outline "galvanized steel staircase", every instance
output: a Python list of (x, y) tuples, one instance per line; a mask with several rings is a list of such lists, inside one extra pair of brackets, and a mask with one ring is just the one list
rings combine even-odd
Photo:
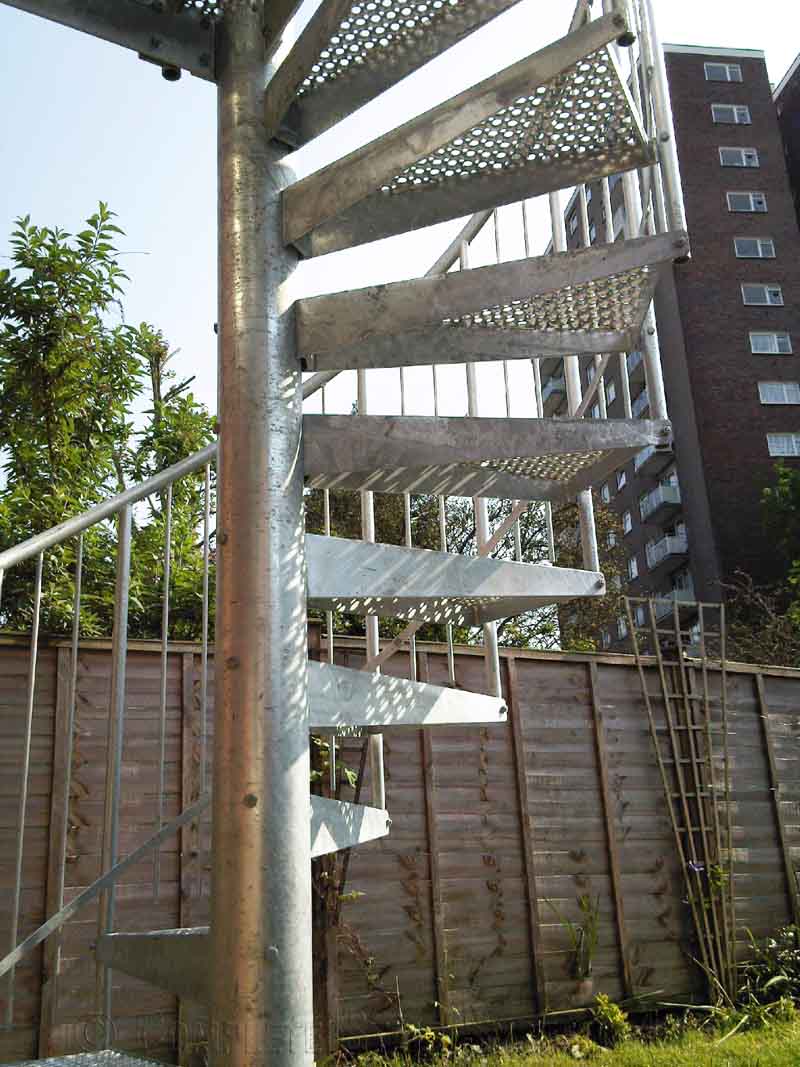
[[(656, 162), (653, 153), (610, 45), (631, 35), (623, 14), (615, 12), (581, 25), (562, 39), (293, 185), (283, 194), (284, 238), (308, 256), (319, 255)], [(406, 366), (531, 357), (535, 354), (618, 353), (634, 346), (661, 270), (688, 250), (686, 235), (679, 232), (445, 275), (302, 300), (297, 303), (297, 352), (308, 370)], [(306, 415), (303, 428), (306, 484), (311, 487), (565, 501), (604, 477), (644, 447), (669, 444), (667, 422)], [(517, 0), (324, 0), (266, 89), (264, 105), (267, 130), (300, 145), (510, 6)], [(308, 606), (411, 620), (477, 625), (576, 597), (603, 595), (602, 574), (308, 535)], [(323, 732), (349, 728), (503, 722), (506, 707), (496, 698), (313, 663), (309, 667), (310, 729)], [(103, 935), (96, 948), (100, 962), (191, 999), (208, 1001), (208, 928)], [(387, 811), (313, 797), (311, 827), (313, 856), (380, 838), (390, 830)], [(188, 8), (167, 21), (178, 40), (166, 41), (163, 54), (179, 55), (181, 25), (197, 31), (197, 12)], [(83, 28), (77, 4), (54, 15), (52, 4), (27, 1), (17, 5)], [(131, 6), (123, 3), (112, 17), (112, 5), (99, 5), (108, 17), (107, 37), (132, 47), (118, 21)]]

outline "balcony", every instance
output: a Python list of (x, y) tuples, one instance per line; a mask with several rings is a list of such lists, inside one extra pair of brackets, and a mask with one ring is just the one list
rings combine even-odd
[(674, 603), (678, 604), (679, 617), (682, 622), (696, 613), (696, 606), (694, 589), (690, 584), (689, 588), (673, 590), (669, 597), (654, 598), (654, 611), (657, 622), (673, 614)]
[(638, 418), (642, 416), (645, 411), (649, 410), (649, 397), (646, 390), (642, 390), (632, 403), (632, 414), (634, 418)]
[(638, 383), (644, 383), (645, 378), (644, 373), (644, 365), (643, 356), (641, 351), (636, 350), (627, 355), (627, 368), (629, 380), (631, 384)]
[(634, 473), (646, 476), (657, 476), (673, 459), (673, 452), (671, 448), (649, 445), (634, 456)]
[(651, 571), (666, 563), (670, 564), (669, 569), (674, 569), (682, 565), (688, 553), (688, 544), (685, 536), (668, 535), (657, 541), (646, 546), (646, 554), (648, 567)]
[(545, 415), (552, 415), (557, 411), (566, 395), (565, 381), (563, 375), (559, 377), (550, 377), (542, 388), (542, 398)]
[(659, 524), (672, 517), (680, 511), (681, 499), (680, 488), (676, 485), (659, 485), (640, 500), (640, 515), (643, 522)]

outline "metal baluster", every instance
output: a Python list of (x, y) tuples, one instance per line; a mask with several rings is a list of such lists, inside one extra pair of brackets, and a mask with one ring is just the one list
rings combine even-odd
[[(578, 212), (580, 223), (582, 245), (587, 248), (591, 246), (588, 215), (588, 203), (585, 184), (581, 184), (578, 188)], [(607, 418), (607, 407), (605, 385), (602, 375), (597, 387), (597, 398), (600, 416), (603, 419)], [(602, 355), (595, 354), (593, 359), (594, 371), (596, 375), (600, 374), (603, 362)]]
[[(447, 622), (446, 627), (446, 635), (448, 674), (448, 682), (451, 687), (456, 686), (453, 628), (452, 623)], [(440, 548), (444, 553), (448, 550), (446, 503), (444, 495), (437, 497), (440, 539)], [(439, 399), (437, 365), (432, 365), (434, 415), (439, 416)]]
[[(603, 213), (605, 217), (604, 228), (605, 242), (609, 244), (614, 243), (614, 231), (609, 179), (605, 176), (601, 182), (601, 192), (603, 207)], [(632, 410), (629, 378), (628, 374), (627, 353), (619, 353), (619, 370), (624, 416), (628, 419), (632, 418)]]
[[(410, 493), (404, 493), (404, 542), (407, 548), (412, 548), (411, 497)], [(416, 636), (412, 634), (409, 639), (409, 658), (410, 676), (412, 680), (417, 680)], [(406, 397), (404, 368), (400, 367), (399, 372), (401, 417), (406, 415)]]
[[(159, 775), (156, 831), (160, 830), (164, 823), (164, 814), (167, 696), (168, 646), (170, 576), (171, 556), (172, 488), (171, 483), (167, 488), (164, 509), (164, 553), (161, 633), (159, 743)], [(155, 847), (153, 859), (153, 897), (158, 898), (160, 886), (160, 847)]]
[[(487, 692), (502, 697), (502, 692), (496, 622), (485, 623), (483, 629), (486, 660), (486, 670)], [(474, 497), (473, 504), (475, 518), (477, 547), (480, 554), (481, 547), (489, 541), (488, 503), (486, 497)], [(468, 410), (468, 416), (473, 417), (478, 416), (478, 398), (476, 368), (474, 363), (466, 363), (466, 375)], [(460, 253), (460, 270), (468, 269), (468, 245), (463, 241)]]
[[(336, 779), (337, 770), (336, 763), (337, 754), (336, 747), (336, 735), (332, 733), (329, 737), (329, 769), (331, 794), (335, 795), (337, 786)], [(323, 531), (325, 536), (331, 536), (330, 490), (326, 487), (323, 491)], [(330, 664), (334, 663), (333, 611), (327, 611), (326, 615), (327, 637), (327, 657)], [(324, 416), (326, 412), (326, 393), (324, 385), (321, 391), (321, 411)]]
[[(509, 373), (508, 361), (504, 359), (502, 363), (503, 373), (506, 417), (511, 418), (511, 407)], [(514, 525), (513, 535), (514, 539), (514, 552), (515, 558), (518, 562), (522, 562), (521, 519), (517, 519)], [(493, 220), (495, 240), (495, 254), (497, 263), (501, 263), (501, 250), (499, 232), (499, 210), (495, 208), (493, 214)], [(512, 507), (516, 507), (520, 502), (517, 500), (513, 502)]]
[[(10, 951), (15, 948), (18, 936), (23, 875), (23, 860), (25, 820), (29, 782), (31, 743), (34, 705), (42, 588), (43, 553), (39, 553), (36, 562), (31, 640), (29, 655), (26, 702), (26, 711), (20, 792), (18, 809), (14, 891), (9, 942)], [(15, 967), (9, 971), (6, 1011), (6, 1025), (12, 1026), (15, 989)]]
[[(371, 734), (369, 741), (370, 774), (373, 806), (385, 809), (385, 789), (383, 736), (380, 732)], [(370, 491), (361, 492), (362, 539), (371, 543), (375, 542), (374, 494)], [(368, 614), (365, 619), (367, 659), (372, 659), (378, 656), (380, 650), (379, 641), (378, 616)], [(362, 369), (357, 371), (357, 411), (359, 416), (367, 414), (367, 392), (366, 371)]]
[(204, 474), (203, 559), (201, 659), (200, 700), (201, 749), (200, 754), (200, 792), (205, 792), (207, 785), (207, 772), (208, 726), (207, 722), (208, 690), (208, 664), (209, 596), (210, 544), (211, 472), (210, 464), (206, 464)]
[[(578, 493), (577, 500), (580, 524), (581, 542), (584, 568), (593, 571), (599, 571), (599, 558), (591, 490), (585, 490)], [(564, 370), (569, 414), (573, 416), (581, 404), (581, 387), (579, 361), (575, 354), (564, 357)], [(553, 248), (555, 252), (566, 251), (566, 233), (559, 192), (554, 192), (549, 194)]]
[[(128, 613), (130, 586), (130, 571), (132, 507), (127, 503), (118, 514), (118, 531), (112, 648), (112, 666), (107, 749), (107, 760), (101, 866), (103, 872), (110, 870), (118, 860), (119, 825), (121, 802), (121, 781), (125, 703)], [(112, 1005), (112, 981), (110, 969), (98, 964), (97, 979), (97, 1012), (103, 1024), (103, 1047), (108, 1047), (111, 1039)], [(98, 936), (113, 931), (115, 920), (116, 887), (112, 885), (101, 898), (98, 916)]]

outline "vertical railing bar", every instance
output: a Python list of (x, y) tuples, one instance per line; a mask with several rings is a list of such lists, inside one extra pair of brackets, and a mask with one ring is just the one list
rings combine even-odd
[[(448, 667), (448, 682), (451, 687), (456, 687), (455, 661), (452, 623), (448, 622), (446, 628), (447, 661)], [(444, 495), (437, 497), (440, 540), (440, 549), (444, 552), (448, 551), (446, 503)], [(434, 416), (439, 416), (439, 400), (437, 367), (434, 363), (431, 368), (432, 372)]]
[[(161, 635), (160, 676), (159, 736), (158, 788), (156, 832), (164, 825), (165, 768), (166, 756), (166, 738), (169, 606), (171, 558), (171, 536), (173, 487), (171, 483), (167, 488), (164, 504), (164, 545)], [(159, 845), (154, 849), (153, 862), (153, 898), (157, 899), (160, 891), (161, 849)]]
[[(412, 548), (411, 498), (411, 494), (407, 492), (403, 494), (404, 512), (404, 543), (407, 548)], [(409, 664), (410, 676), (411, 680), (417, 680), (416, 636), (412, 633), (409, 639)], [(400, 406), (401, 416), (406, 416), (406, 396), (404, 368), (400, 366), (399, 371), (400, 397)]]
[[(504, 387), (506, 419), (511, 417), (511, 401), (508, 360), (503, 360), (502, 364)], [(522, 549), (521, 524), (518, 518), (514, 525), (514, 554), (517, 561), (522, 563)], [(499, 233), (499, 213), (496, 207), (493, 212), (494, 224), (496, 263), (501, 264), (501, 251)], [(518, 506), (519, 501), (514, 501), (512, 507)]]
[(200, 701), (200, 792), (205, 792), (207, 785), (207, 769), (208, 725), (207, 721), (209, 622), (209, 582), (210, 560), (210, 518), (211, 496), (211, 466), (206, 464), (204, 474), (203, 552), (202, 613)]
[(724, 782), (726, 809), (726, 824), (729, 858), (728, 883), (729, 897), (729, 909), (733, 946), (732, 956), (733, 974), (733, 988), (736, 988), (737, 977), (736, 954), (736, 922), (734, 880), (734, 853), (732, 811), (730, 769), (729, 729), (727, 696), (726, 637), (726, 615), (724, 602), (719, 605), (720, 619), (720, 652), (721, 694), (724, 771)]
[[(19, 801), (18, 807), (14, 889), (9, 942), (10, 951), (16, 948), (19, 926), (23, 873), (24, 833), (29, 781), (31, 746), (40, 620), (43, 564), (43, 552), (39, 552), (36, 562), (33, 609), (27, 683), (25, 729)], [(15, 967), (8, 974), (8, 994), (6, 1008), (6, 1024), (11, 1027), (13, 1020), (15, 985)]]
[[(102, 846), (101, 871), (106, 872), (117, 863), (121, 798), (121, 780), (125, 707), (128, 610), (130, 587), (130, 574), (132, 507), (128, 503), (118, 512), (118, 531), (112, 647), (112, 665)], [(108, 1047), (111, 1037), (112, 978), (110, 969), (98, 964), (97, 979), (98, 1002), (97, 1008), (103, 1027), (103, 1047)], [(116, 885), (112, 885), (101, 897), (98, 913), (98, 936), (113, 931), (115, 919)]]
[[(502, 687), (496, 621), (483, 624), (487, 692), (502, 698)], [(481, 548), (489, 541), (488, 503), (486, 497), (473, 497), (473, 509), (475, 521), (477, 553), (481, 555)], [(476, 367), (474, 363), (466, 363), (465, 368), (466, 377), (468, 417), (476, 417), (479, 413)], [(461, 271), (469, 268), (469, 250), (467, 242), (462, 242), (459, 258)]]
[[(337, 787), (337, 758), (336, 735), (332, 733), (329, 737), (329, 775), (331, 794), (335, 796)], [(333, 629), (333, 611), (326, 611), (327, 640), (327, 657), (329, 664), (333, 664), (335, 659), (335, 651)], [(331, 537), (331, 523), (330, 490), (326, 487), (323, 491), (323, 532), (326, 537)], [(321, 411), (324, 416), (326, 412), (326, 391), (323, 385), (321, 392)]]
[[(583, 246), (587, 248), (591, 246), (588, 215), (588, 203), (585, 184), (581, 184), (578, 188), (578, 210), (580, 222), (581, 238)], [(601, 377), (597, 386), (597, 397), (601, 419), (607, 418), (607, 409), (605, 384), (602, 372), (605, 368), (601, 354), (595, 354), (593, 358), (594, 374)]]
[[(604, 177), (601, 182), (601, 195), (605, 219), (604, 226), (604, 233), (606, 244), (614, 243), (614, 230), (609, 178)], [(632, 410), (629, 378), (628, 373), (627, 354), (623, 352), (618, 356), (619, 362), (620, 382), (622, 395), (624, 415), (626, 419), (632, 419)]]

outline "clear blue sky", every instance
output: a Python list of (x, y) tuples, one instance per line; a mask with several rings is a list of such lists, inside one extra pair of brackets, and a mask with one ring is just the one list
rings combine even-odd
[[(216, 225), (215, 92), (212, 85), (185, 75), (176, 85), (165, 82), (157, 69), (129, 52), (0, 5), (0, 98), (2, 102), (2, 171), (0, 175), (0, 254), (7, 254), (7, 239), (14, 217), (29, 213), (35, 222), (75, 230), (101, 199), (110, 203), (127, 235), (120, 243), (131, 280), (125, 302), (129, 322), (147, 320), (163, 330), (173, 347), (181, 350), (179, 371), (197, 375), (197, 393), (215, 409)], [(563, 34), (574, 6), (573, 0), (524, 0), (514, 9), (297, 155), (297, 171), (304, 174)], [(771, 79), (778, 82), (800, 47), (798, 0), (655, 0), (663, 40), (675, 42), (765, 49)], [(298, 282), (307, 293), (422, 274), (458, 227), (448, 225), (316, 261), (303, 268)]]

